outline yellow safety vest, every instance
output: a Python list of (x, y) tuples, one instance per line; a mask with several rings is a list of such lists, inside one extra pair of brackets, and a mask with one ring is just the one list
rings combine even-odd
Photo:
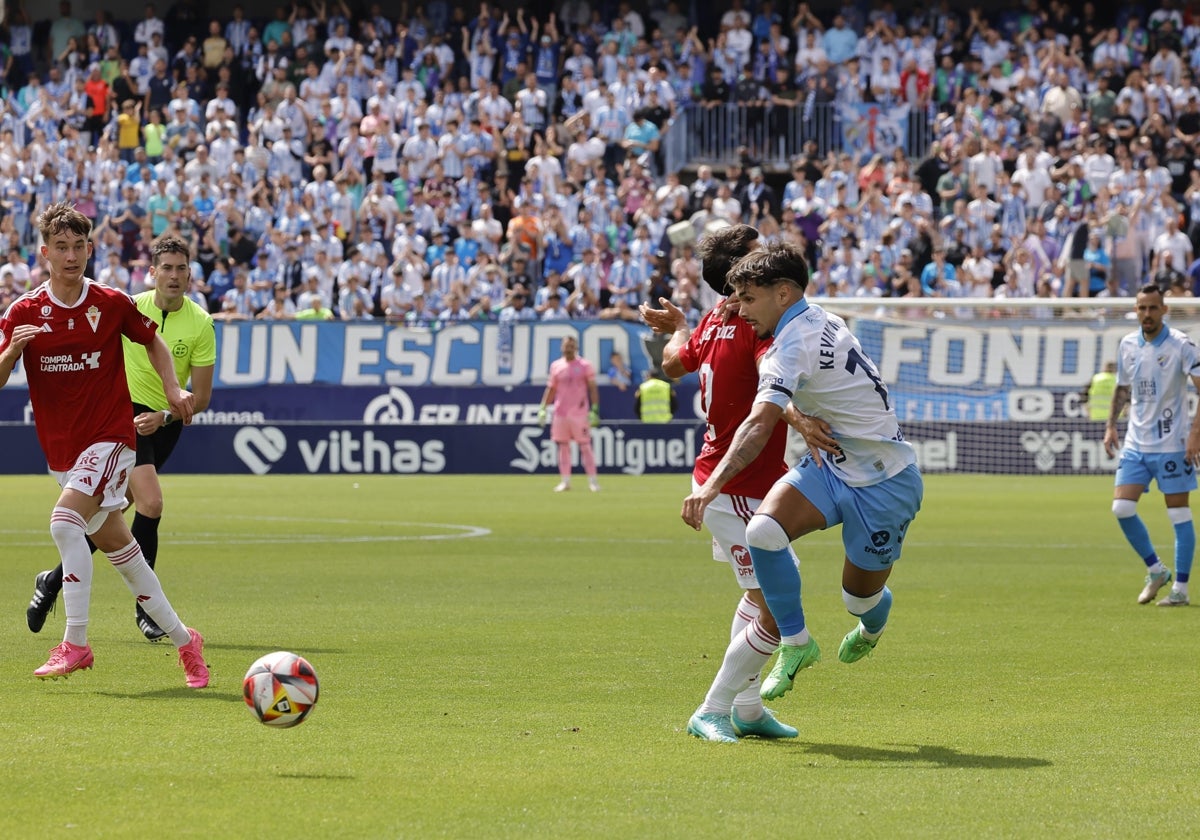
[(639, 387), (640, 409), (641, 421), (651, 423), (668, 423), (672, 417), (670, 405), (671, 386), (661, 379), (654, 378), (643, 382)]
[(1090, 419), (1094, 421), (1107, 421), (1110, 415), (1111, 401), (1116, 388), (1117, 381), (1115, 373), (1099, 372), (1092, 379), (1088, 391), (1088, 405)]

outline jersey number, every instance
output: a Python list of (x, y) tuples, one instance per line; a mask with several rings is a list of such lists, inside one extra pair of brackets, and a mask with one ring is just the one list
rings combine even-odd
[(712, 403), (714, 369), (709, 363), (703, 363), (699, 369), (701, 408), (706, 419), (708, 438), (716, 440), (716, 432), (712, 424), (707, 422), (710, 407)]
[(857, 349), (852, 347), (848, 352), (845, 370), (853, 376), (860, 368), (874, 384), (874, 389), (880, 396), (886, 410), (890, 410), (887, 389), (874, 367), (868, 360), (859, 353)]

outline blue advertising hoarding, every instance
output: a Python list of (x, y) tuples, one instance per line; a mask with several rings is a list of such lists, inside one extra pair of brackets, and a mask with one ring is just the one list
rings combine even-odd
[[(557, 450), (546, 429), (535, 425), (372, 425), (357, 423), (281, 423), (271, 424), (193, 426), (186, 430), (164, 473), (251, 474), (555, 474)], [(1052, 420), (1044, 423), (914, 423), (904, 425), (905, 436), (914, 446), (925, 473), (959, 472), (1034, 475), (1112, 473), (1117, 461), (1103, 452), (1103, 423)], [(690, 473), (705, 430), (700, 422), (677, 421), (669, 424), (605, 423), (591, 433), (599, 471), (611, 474)], [(7, 455), (0, 463), (0, 472), (12, 474), (46, 472), (32, 425), (0, 423), (0, 443)]]
[[(550, 363), (560, 355), (561, 340), (569, 336), (578, 338), (581, 355), (594, 363), (600, 384), (607, 384), (610, 354), (618, 352), (631, 368), (634, 384), (641, 381), (643, 372), (652, 367), (652, 331), (643, 325), (614, 321), (575, 322), (562, 321), (531, 324), (453, 323), (436, 328), (392, 326), (381, 322), (325, 323), (285, 322), (217, 323), (218, 360), (213, 381), (215, 390), (269, 386), (321, 384), (354, 387), (408, 387), (429, 385), (445, 387), (544, 385)], [(23, 387), (25, 377), (19, 365), (14, 371), (8, 387)]]
[[(608, 419), (635, 419), (632, 390), (620, 391), (608, 383), (609, 356), (615, 351), (631, 366), (635, 386), (652, 366), (663, 342), (642, 325), (607, 321), (538, 323), (503, 327), (497, 324), (452, 324), (436, 329), (392, 326), (380, 323), (234, 323), (217, 325), (219, 352), (211, 411), (198, 420), (205, 424), (301, 421), (432, 423), (531, 423), (530, 408), (540, 402), (550, 362), (559, 356), (562, 338), (572, 334), (597, 370), (603, 415)], [(1052, 324), (989, 319), (974, 321), (910, 321), (857, 317), (852, 324), (868, 355), (875, 360), (901, 422), (1035, 422), (1086, 417), (1081, 395), (1094, 373), (1115, 356), (1117, 343), (1131, 328), (1125, 322), (1068, 322)], [(20, 366), (0, 394), (0, 422), (28, 422), (31, 418)], [(696, 380), (693, 375), (678, 383), (680, 419), (700, 416), (695, 409)]]

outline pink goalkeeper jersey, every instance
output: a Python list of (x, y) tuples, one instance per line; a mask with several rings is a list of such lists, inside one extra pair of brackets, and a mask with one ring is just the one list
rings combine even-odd
[(595, 377), (594, 368), (589, 361), (578, 356), (569, 362), (561, 358), (554, 361), (549, 368), (549, 384), (555, 389), (554, 410), (557, 417), (571, 417), (586, 416), (590, 407), (588, 391), (588, 385)]

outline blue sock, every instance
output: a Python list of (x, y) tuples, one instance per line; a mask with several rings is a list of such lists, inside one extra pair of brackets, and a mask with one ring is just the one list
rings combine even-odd
[(865, 630), (872, 634), (880, 634), (887, 622), (893, 600), (891, 590), (885, 586), (883, 590), (881, 600), (872, 608), (863, 614), (859, 618)]
[(1175, 554), (1176, 580), (1181, 583), (1188, 583), (1195, 550), (1196, 539), (1193, 522), (1190, 520), (1186, 522), (1174, 524), (1175, 536)]
[(776, 621), (781, 636), (797, 634), (806, 628), (801, 599), (801, 579), (789, 549), (773, 550), (751, 546), (750, 550), (756, 575), (765, 599)]
[(1135, 551), (1144, 561), (1147, 567), (1155, 565), (1159, 560), (1154, 550), (1150, 537), (1142, 519), (1136, 513), (1134, 516), (1116, 519), (1127, 540)]

